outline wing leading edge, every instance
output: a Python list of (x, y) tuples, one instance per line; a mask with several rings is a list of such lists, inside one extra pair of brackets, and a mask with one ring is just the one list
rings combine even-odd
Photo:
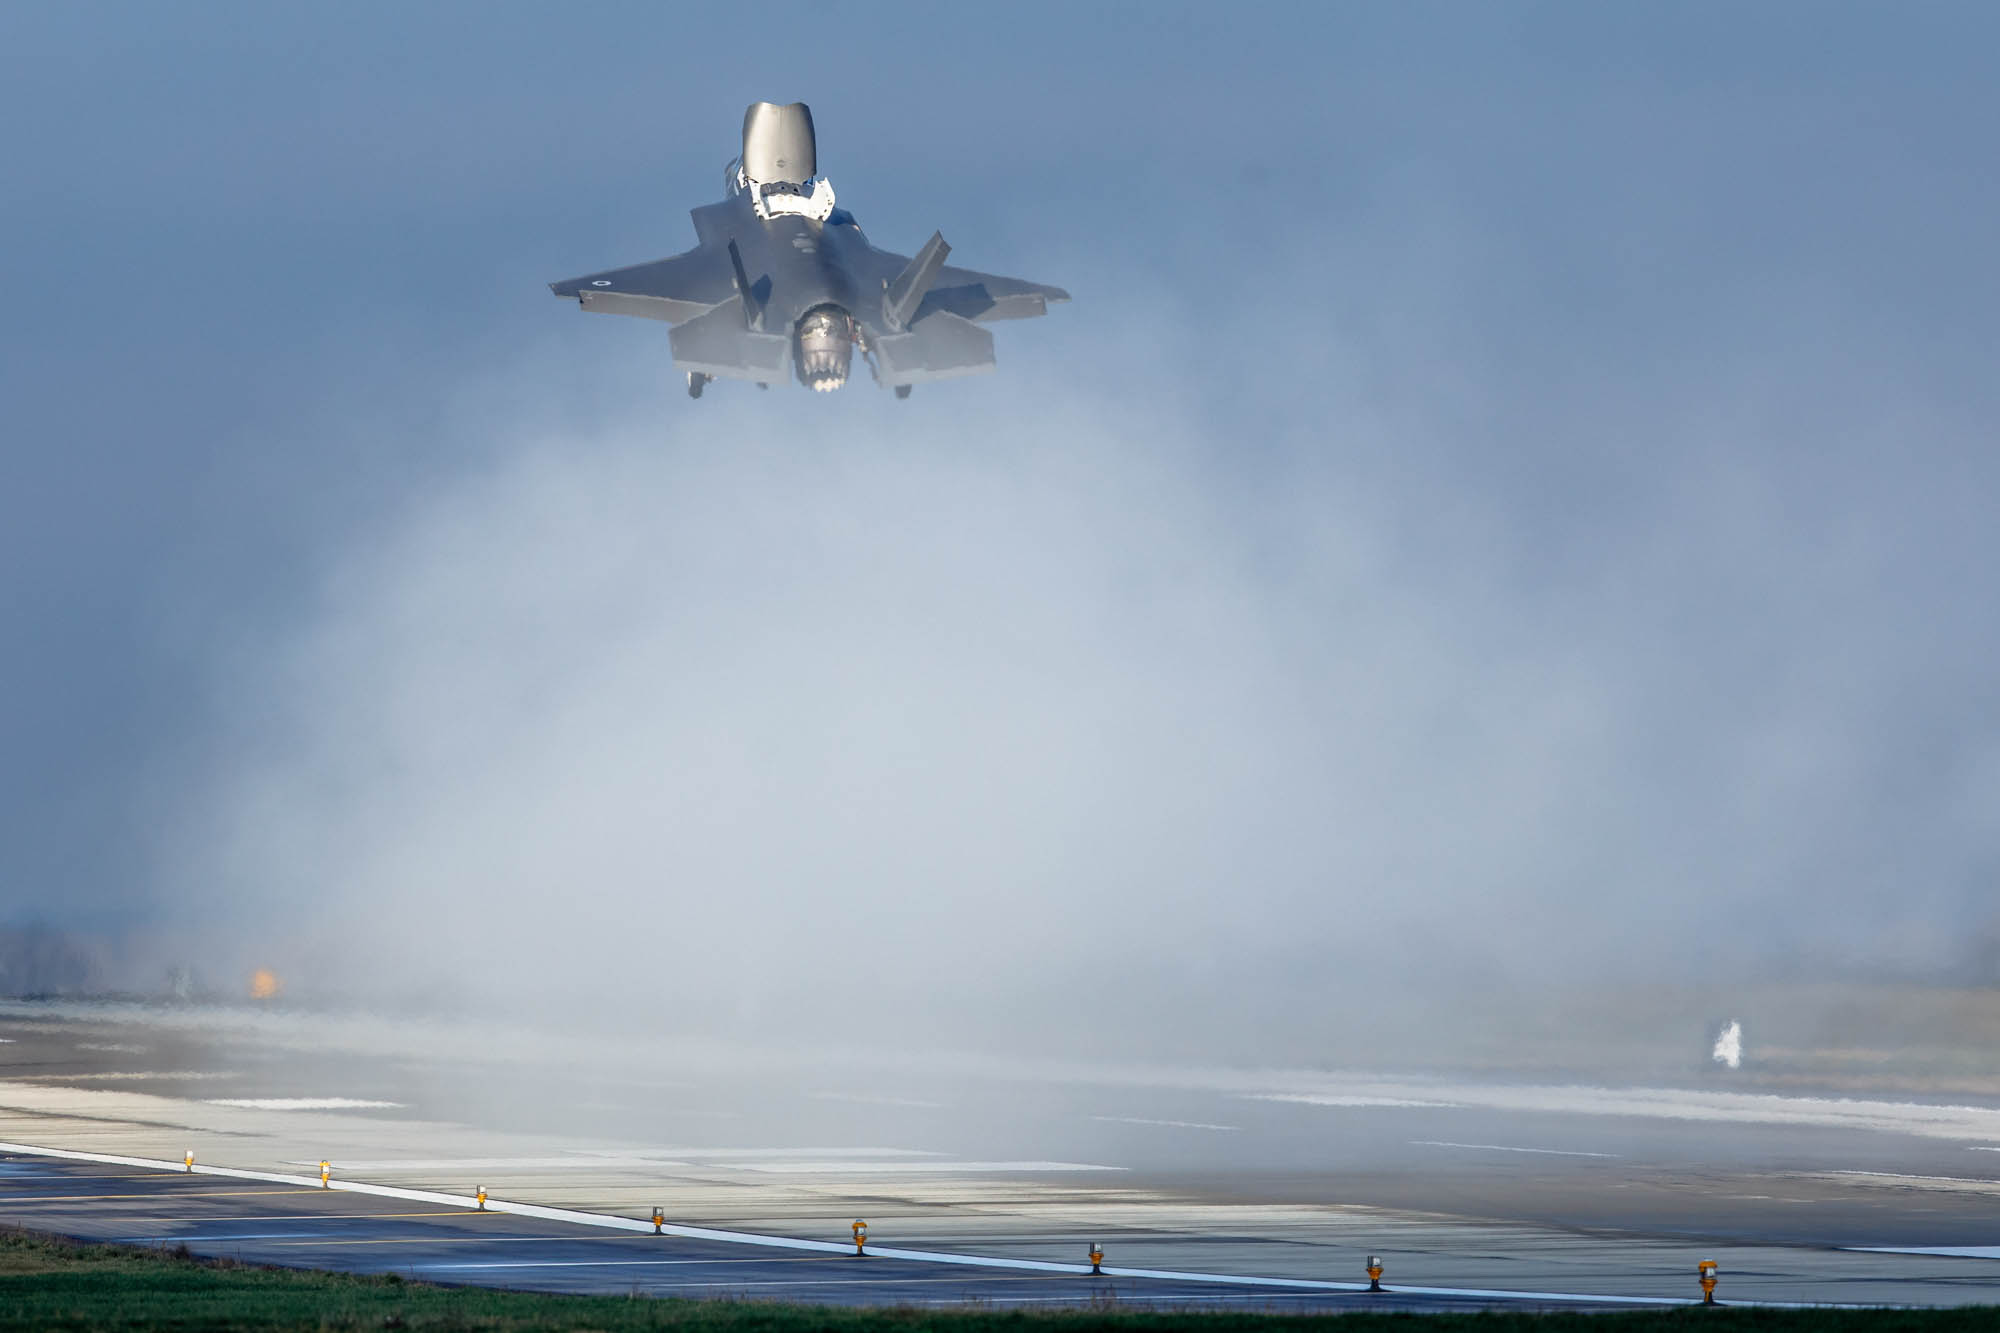
[(675, 256), (549, 284), (555, 296), (576, 299), (584, 310), (654, 319), (679, 325), (737, 297), (734, 278), (729, 266), (701, 248)]

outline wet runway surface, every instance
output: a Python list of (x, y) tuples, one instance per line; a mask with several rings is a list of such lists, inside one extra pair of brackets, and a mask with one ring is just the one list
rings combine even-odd
[[(739, 1244), (604, 1229), (500, 1212), (437, 1206), (306, 1186), (249, 1182), (205, 1174), (181, 1174), (0, 1154), (0, 1210), (16, 1225), (93, 1240), (160, 1247), (248, 1262), (362, 1273), (396, 1273), (415, 1280), (555, 1292), (776, 1300), (830, 1304), (931, 1305), (967, 1303), (1049, 1306), (1117, 1303), (1164, 1307), (1244, 1307), (1297, 1310), (1481, 1308), (1491, 1301), (1476, 1295), (1300, 1291), (1209, 1282), (1155, 1280), (1124, 1274), (1047, 1274), (867, 1255), (760, 1251)], [(1560, 1308), (1593, 1308), (1563, 1301)]]
[[(0, 1005), (0, 1142), (178, 1162), (310, 1178), (330, 1158), (336, 1182), (563, 1208), (632, 1221), (660, 1206), (671, 1223), (819, 1243), (827, 1252), (780, 1253), (331, 1190), (17, 1157), (0, 1164), (0, 1220), (94, 1238), (172, 1244), (243, 1259), (536, 1289), (741, 1294), (836, 1302), (1084, 1302), (1102, 1295), (1082, 1274), (968, 1268), (839, 1255), (855, 1217), (868, 1219), (872, 1246), (1073, 1267), (1099, 1241), (1109, 1268), (1357, 1284), (1367, 1254), (1383, 1255), (1394, 1302), (1512, 1304), (1541, 1293), (1583, 1298), (1688, 1300), (1699, 1259), (1721, 1262), (1725, 1300), (1868, 1304), (1959, 1304), (2000, 1302), (2000, 1260), (1880, 1250), (2000, 1245), (2000, 1100), (1785, 1093), (1739, 1083), (1619, 1086), (1437, 1075), (1076, 1066), (940, 1057), (919, 1061), (844, 1050), (761, 1052), (724, 1046), (588, 1040), (268, 1012)], [(1350, 1293), (1113, 1278), (1120, 1301), (1341, 1307), (1366, 1298)]]

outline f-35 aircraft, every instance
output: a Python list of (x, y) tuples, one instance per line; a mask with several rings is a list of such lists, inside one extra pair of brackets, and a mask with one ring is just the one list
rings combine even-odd
[(936, 232), (914, 259), (873, 248), (817, 169), (815, 132), (809, 107), (758, 102), (745, 112), (741, 156), (727, 165), (725, 199), (691, 210), (699, 245), (681, 255), (550, 284), (556, 295), (577, 300), (584, 310), (668, 321), (674, 361), (685, 370), (691, 398), (717, 377), (750, 380), (764, 388), (791, 372), (815, 391), (835, 391), (846, 383), (858, 347), (878, 383), (907, 398), (913, 384), (990, 371), (995, 365), (993, 337), (981, 324), (1043, 315), (1048, 303), (1070, 299), (1061, 288), (948, 266), (949, 245)]

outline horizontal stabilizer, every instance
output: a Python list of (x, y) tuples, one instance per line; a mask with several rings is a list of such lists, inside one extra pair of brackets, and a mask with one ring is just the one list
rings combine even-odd
[(680, 368), (716, 377), (751, 380), (767, 383), (779, 382), (787, 378), (791, 340), (784, 335), (766, 334), (746, 328), (743, 307), (737, 303), (728, 303), (673, 328), (670, 335), (673, 358)]
[(1061, 288), (947, 265), (941, 272), (913, 318), (920, 322), (933, 311), (941, 310), (983, 323), (1042, 316), (1049, 305), (1070, 300), (1069, 292)]
[(885, 290), (883, 308), (884, 323), (894, 333), (901, 333), (908, 328), (942, 268), (951, 248), (938, 231)]
[(996, 364), (993, 335), (970, 320), (938, 310), (927, 315), (907, 333), (879, 336), (870, 343), (876, 364), (878, 382), (887, 386), (914, 384), (992, 371)]

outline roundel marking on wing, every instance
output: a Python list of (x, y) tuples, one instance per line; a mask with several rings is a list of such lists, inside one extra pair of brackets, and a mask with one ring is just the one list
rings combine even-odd
[(601, 288), (613, 285), (609, 280), (593, 280), (592, 286)]

